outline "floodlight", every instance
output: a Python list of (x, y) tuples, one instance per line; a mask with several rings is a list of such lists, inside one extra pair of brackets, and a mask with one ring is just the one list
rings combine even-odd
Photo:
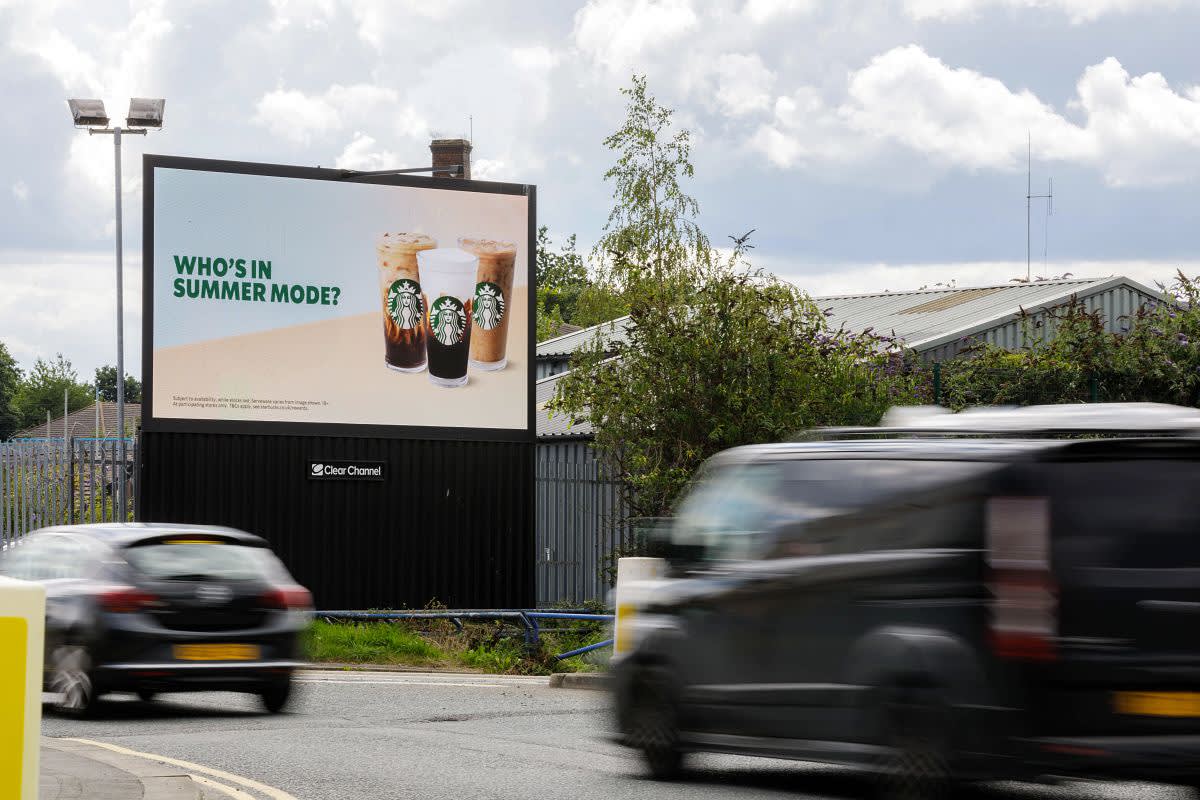
[(133, 127), (158, 128), (162, 127), (165, 99), (147, 98), (131, 98), (126, 121), (127, 125)]
[(99, 99), (69, 99), (68, 103), (76, 126), (92, 126), (107, 127), (109, 120), (106, 114), (103, 101)]

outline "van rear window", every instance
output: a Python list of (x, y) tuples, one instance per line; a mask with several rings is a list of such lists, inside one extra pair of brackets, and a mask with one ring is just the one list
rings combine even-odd
[(1200, 568), (1200, 461), (1176, 459), (1137, 459), (1129, 460), (1046, 464), (1044, 474), (1050, 502), (1057, 560), (1064, 566), (1126, 568)]

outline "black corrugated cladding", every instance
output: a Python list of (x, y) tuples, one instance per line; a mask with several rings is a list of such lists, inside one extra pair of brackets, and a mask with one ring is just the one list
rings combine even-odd
[[(435, 600), (451, 608), (529, 608), (534, 604), (533, 443), (161, 432), (142, 432), (139, 514), (140, 520), (229, 525), (266, 537), (297, 579), (312, 591), (318, 608), (419, 608)], [(307, 474), (309, 460), (370, 460), (386, 462), (384, 481), (312, 481)]]

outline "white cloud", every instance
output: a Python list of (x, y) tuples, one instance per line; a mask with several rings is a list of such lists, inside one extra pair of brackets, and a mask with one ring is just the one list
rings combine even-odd
[(717, 80), (715, 100), (720, 110), (732, 116), (742, 116), (769, 108), (771, 103), (770, 90), (774, 81), (774, 74), (768, 69), (757, 54), (726, 54), (718, 57), (715, 68)]
[(637, 64), (640, 56), (649, 48), (657, 49), (669, 42), (697, 28), (699, 20), (689, 0), (589, 0), (586, 6), (576, 13), (572, 38), (577, 47), (609, 70), (615, 72), (625, 71)]
[(1024, 169), (1028, 137), (1032, 137), (1036, 157), (1095, 169), (1112, 186), (1162, 185), (1200, 180), (1200, 85), (1173, 89), (1159, 72), (1132, 77), (1114, 57), (1087, 68), (1077, 84), (1077, 95), (1068, 106), (1081, 119), (1077, 123), (1027, 90), (1014, 90), (995, 78), (968, 69), (951, 67), (914, 44), (890, 49), (849, 75), (844, 101), (834, 107), (813, 87), (803, 87), (775, 100), (772, 120), (760, 124), (749, 143), (780, 167), (809, 167), (814, 160), (827, 159), (860, 164), (874, 158), (882, 147), (921, 154), (932, 168), (1013, 171)]
[[(0, 251), (0, 325), (0, 338), (21, 366), (28, 369), (38, 357), (45, 358), (61, 351), (73, 364), (81, 378), (90, 380), (97, 366), (115, 363), (115, 279), (112, 253), (72, 253)], [(124, 294), (126, 366), (135, 374), (139, 373), (141, 318), (141, 268), (137, 255), (125, 259)], [(63, 286), (70, 286), (73, 291), (63, 292)]]
[(339, 111), (320, 96), (309, 96), (297, 90), (278, 89), (263, 96), (257, 103), (254, 121), (268, 129), (273, 135), (300, 144), (307, 144), (313, 137), (327, 134), (340, 129), (342, 122)]
[(789, 95), (776, 98), (771, 121), (761, 124), (750, 138), (750, 145), (777, 167), (817, 167), (826, 162), (848, 163), (867, 161), (876, 151), (875, 142), (850, 130), (836, 108), (831, 108), (815, 88), (802, 87)]
[(848, 101), (840, 111), (851, 129), (881, 139), (891, 140), (925, 154), (941, 164), (972, 169), (1015, 169), (1021, 164), (1028, 132), (1032, 134), (1043, 157), (1077, 160), (1094, 158), (1093, 142), (1084, 133), (1027, 90), (1013, 92), (1000, 81), (971, 70), (952, 68), (914, 44), (885, 52), (849, 77)]
[(360, 132), (355, 132), (353, 140), (347, 145), (335, 161), (335, 166), (340, 169), (347, 169), (365, 171), (380, 170), (398, 168), (399, 160), (394, 153), (377, 147), (375, 139)]
[(309, 94), (293, 89), (278, 89), (266, 94), (257, 102), (254, 122), (265, 127), (275, 136), (297, 144), (305, 145), (361, 121), (377, 121), (392, 118), (399, 98), (395, 90), (367, 84), (344, 86), (335, 84), (322, 93)]
[(30, 196), (30, 192), (28, 184), (22, 179), (19, 179), (11, 185), (11, 190), (13, 195), (20, 203), (26, 203)]
[(1159, 185), (1200, 179), (1200, 86), (1188, 86), (1181, 93), (1172, 89), (1161, 74), (1152, 72), (1132, 78), (1115, 58), (1108, 58), (1100, 64), (1088, 67), (1078, 83), (1078, 99), (1074, 104), (1087, 115), (1087, 132), (1108, 182), (1114, 185)]
[(743, 9), (743, 14), (756, 24), (760, 24), (778, 19), (786, 16), (811, 13), (817, 8), (818, 4), (817, 0), (747, 0)]
[(481, 158), (473, 161), (471, 168), (472, 172), (471, 177), (475, 180), (499, 180), (512, 177), (512, 171), (504, 161), (493, 159)]
[(904, 9), (911, 17), (918, 20), (930, 19), (945, 20), (974, 17), (987, 8), (1007, 8), (1021, 10), (1050, 10), (1065, 14), (1075, 24), (1090, 22), (1109, 14), (1121, 14), (1155, 12), (1176, 8), (1181, 5), (1180, 0), (905, 0)]

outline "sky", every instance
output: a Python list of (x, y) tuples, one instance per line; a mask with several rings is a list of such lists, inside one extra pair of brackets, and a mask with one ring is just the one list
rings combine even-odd
[(701, 225), (716, 243), (754, 228), (754, 262), (817, 295), (908, 289), (953, 280), (958, 286), (998, 284), (1025, 273), (1027, 149), (1031, 152), (1034, 195), (1054, 184), (1053, 216), (1035, 199), (1030, 229), (1034, 275), (1090, 277), (1123, 274), (1152, 285), (1179, 270), (1200, 275), (1200, 62), (1193, 56), (1200, 11), (1198, 0), (614, 0), (505, 2), (501, 0), (0, 0), (0, 89), (6, 110), (0, 147), (0, 339), (23, 367), (62, 351), (85, 378), (116, 357), (113, 140), (71, 128), (66, 97), (103, 97), (112, 117), (122, 117), (130, 96), (167, 97), (164, 129), (124, 144), (126, 364), (132, 374), (140, 373), (141, 154), (152, 153), (360, 169), (427, 166), (429, 138), (474, 134), (473, 178), (537, 184), (539, 217), (557, 240), (575, 232), (585, 250), (599, 236), (613, 199), (602, 175), (614, 159), (601, 142), (623, 119), (622, 87), (638, 72), (692, 136)]

